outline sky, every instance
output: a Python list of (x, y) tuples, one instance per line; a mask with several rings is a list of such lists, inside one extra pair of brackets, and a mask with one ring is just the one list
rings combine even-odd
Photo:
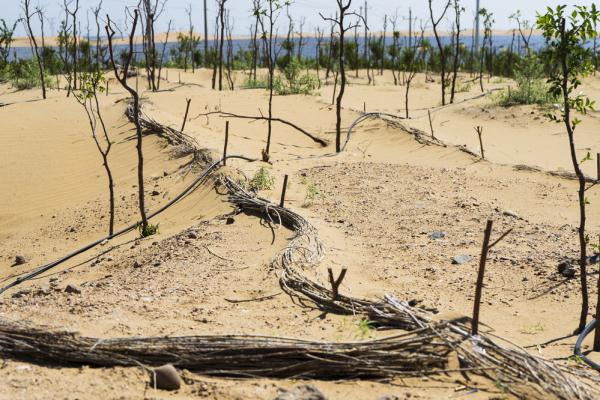
[[(382, 31), (385, 15), (392, 17), (397, 13), (397, 30), (408, 30), (408, 21), (409, 9), (412, 9), (413, 17), (426, 23), (429, 19), (428, 0), (368, 0), (368, 19), (370, 29), (374, 31)], [(534, 22), (536, 11), (544, 10), (546, 6), (555, 6), (561, 4), (591, 5), (594, 0), (580, 0), (576, 2), (561, 0), (484, 0), (480, 0), (480, 5), (494, 13), (494, 29), (508, 29), (516, 26), (508, 17), (518, 9), (526, 19)], [(169, 20), (173, 19), (173, 29), (179, 31), (186, 30), (188, 26), (186, 7), (191, 4), (192, 8), (192, 21), (195, 30), (199, 32), (203, 30), (203, 0), (167, 0), (166, 9), (157, 22), (156, 31), (165, 31)], [(291, 0), (290, 13), (296, 22), (305, 17), (304, 32), (313, 32), (316, 27), (325, 25), (318, 13), (326, 15), (334, 14), (337, 7), (337, 0)], [(251, 0), (227, 0), (226, 5), (231, 11), (234, 27), (234, 35), (248, 35), (251, 22)], [(62, 0), (31, 0), (32, 4), (41, 6), (45, 11), (47, 20), (45, 24), (46, 34), (54, 35), (63, 16), (62, 7)], [(123, 27), (124, 7), (137, 5), (137, 0), (103, 0), (103, 11), (101, 15), (108, 13), (119, 26)], [(19, 0), (0, 0), (0, 18), (11, 23), (23, 15)], [(98, 4), (99, 0), (80, 0), (80, 14), (81, 26), (85, 33), (87, 22), (86, 12), (90, 15), (90, 25), (94, 25), (90, 9)], [(459, 0), (465, 9), (462, 25), (467, 29), (472, 28), (476, 0)], [(214, 20), (216, 13), (215, 0), (207, 0), (209, 19), (209, 34), (213, 32)], [(284, 13), (279, 17), (280, 33), (286, 32), (287, 20)], [(441, 12), (446, 0), (433, 0), (434, 12)], [(364, 0), (352, 0), (352, 9), (358, 12), (360, 7), (364, 5)], [(450, 11), (442, 24), (445, 28), (449, 29), (453, 15)], [(22, 25), (17, 28), (16, 36), (25, 36), (25, 31)], [(34, 30), (39, 33), (39, 28), (35, 25)], [(392, 24), (388, 24), (389, 32)]]

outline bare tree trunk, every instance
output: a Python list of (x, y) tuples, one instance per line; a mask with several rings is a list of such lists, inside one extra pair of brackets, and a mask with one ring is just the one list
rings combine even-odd
[(165, 40), (163, 44), (161, 55), (161, 57), (159, 61), (159, 67), (157, 81), (157, 90), (160, 90), (160, 83), (162, 70), (164, 59), (165, 52), (168, 41), (172, 23), (172, 20), (169, 20), (168, 27)]
[(205, 63), (205, 67), (208, 67), (207, 57), (208, 53), (208, 26), (207, 5), (207, 0), (203, 0), (204, 14), (204, 51)]
[(73, 19), (73, 39), (74, 43), (73, 64), (73, 89), (77, 91), (77, 84), (78, 62), (78, 39), (77, 34), (78, 36), (77, 29), (77, 13), (79, 9), (79, 0), (75, 0), (75, 7), (74, 11), (70, 13)]
[(440, 55), (441, 72), (440, 73), (441, 82), (442, 100), (442, 105), (446, 105), (446, 75), (445, 71), (446, 65), (446, 55), (445, 50), (441, 41), (438, 30), (438, 26), (441, 21), (446, 13), (450, 5), (450, 0), (448, 0), (442, 13), (437, 20), (434, 18), (432, 4), (432, 0), (428, 0), (431, 21), (433, 30), (437, 45)]
[(224, 8), (226, 0), (219, 0), (219, 12), (220, 24), (219, 53), (218, 58), (219, 56), (219, 82), (218, 80), (219, 86), (219, 91), (222, 91), (223, 71), (223, 49), (224, 45), (225, 23), (225, 12)]
[(455, 47), (453, 65), (453, 74), (451, 88), (451, 94), (450, 103), (454, 103), (456, 83), (457, 79), (459, 61), (460, 43), (460, 28), (461, 30), (460, 19), (461, 9), (459, 4), (459, 0), (454, 0), (455, 18), (455, 25), (456, 29), (455, 38)]
[[(24, 0), (22, 5), (25, 16), (25, 27), (27, 31), (31, 47), (36, 59), (38, 66), (41, 83), (42, 91), (42, 95), (43, 99), (46, 99), (46, 90), (44, 78), (44, 63), (40, 54), (35, 36), (31, 27), (31, 18), (34, 14), (30, 13), (30, 0)], [(35, 12), (38, 13), (42, 11), (39, 9)]]
[(134, 18), (131, 31), (129, 38), (129, 50), (128, 57), (122, 69), (122, 76), (120, 75), (115, 62), (113, 47), (113, 37), (115, 33), (109, 16), (107, 14), (107, 21), (106, 30), (108, 37), (110, 58), (113, 68), (115, 76), (120, 83), (131, 95), (133, 102), (133, 117), (136, 130), (137, 143), (136, 145), (138, 160), (138, 188), (139, 210), (141, 218), (141, 228), (142, 234), (148, 231), (148, 221), (145, 206), (144, 177), (143, 140), (143, 134), (139, 116), (140, 108), (139, 94), (127, 83), (127, 76), (131, 62), (134, 50), (133, 42), (139, 16), (137, 8), (134, 11)]

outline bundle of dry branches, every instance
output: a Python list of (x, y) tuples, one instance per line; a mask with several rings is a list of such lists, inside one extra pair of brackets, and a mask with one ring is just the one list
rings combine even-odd
[(569, 369), (531, 354), (515, 345), (508, 347), (500, 345), (485, 335), (472, 336), (469, 329), (458, 321), (434, 322), (430, 313), (387, 295), (381, 300), (368, 300), (339, 295), (334, 298), (331, 289), (309, 279), (300, 272), (302, 267), (320, 260), (323, 254), (323, 248), (313, 227), (307, 220), (298, 214), (254, 195), (227, 177), (221, 177), (221, 183), (227, 187), (230, 193), (229, 200), (242, 211), (261, 215), (271, 221), (276, 221), (296, 231), (295, 237), (272, 263), (279, 269), (281, 287), (301, 303), (312, 302), (314, 306), (338, 313), (366, 315), (372, 321), (384, 327), (393, 327), (426, 334), (434, 334), (447, 345), (447, 351), (456, 351), (462, 368), (475, 372), (503, 385), (506, 390), (518, 396), (544, 398), (551, 394), (562, 399), (593, 399), (599, 394), (598, 390), (581, 382)]
[[(188, 165), (202, 165), (210, 163), (212, 161), (208, 151), (201, 148), (195, 138), (176, 129), (162, 124), (158, 122), (140, 110), (139, 114), (139, 118), (142, 128), (147, 131), (157, 134), (167, 140), (171, 145), (175, 146), (174, 152), (176, 157), (183, 157), (189, 155), (193, 157)], [(126, 109), (126, 115), (130, 121), (133, 121), (134, 111), (133, 103), (129, 103)]]
[(60, 365), (89, 365), (102, 367), (123, 366), (156, 366), (167, 363), (183, 368), (210, 375), (219, 375), (247, 377), (342, 379), (367, 378), (384, 378), (399, 375), (413, 375), (432, 374), (446, 365), (448, 348), (433, 332), (417, 331), (380, 340), (350, 343), (330, 343), (271, 337), (249, 336), (196, 336), (174, 337), (142, 337), (107, 339), (80, 337), (68, 332), (52, 332), (0, 319), (0, 353), (7, 356)]

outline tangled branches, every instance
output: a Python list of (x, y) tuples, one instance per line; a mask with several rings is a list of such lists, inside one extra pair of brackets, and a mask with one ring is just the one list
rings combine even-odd
[(380, 326), (398, 328), (427, 335), (434, 334), (447, 346), (446, 352), (456, 352), (462, 369), (473, 371), (501, 384), (506, 390), (520, 397), (546, 398), (550, 394), (562, 399), (594, 399), (598, 394), (597, 390), (581, 382), (569, 370), (543, 358), (537, 357), (516, 346), (507, 347), (497, 343), (485, 335), (472, 336), (468, 328), (458, 321), (435, 322), (427, 311), (412, 306), (387, 294), (382, 300), (369, 300), (340, 295), (334, 298), (332, 290), (309, 279), (301, 273), (302, 266), (314, 264), (323, 257), (323, 248), (313, 227), (305, 218), (292, 211), (255, 196), (227, 177), (221, 177), (221, 183), (228, 188), (230, 201), (242, 211), (253, 214), (258, 214), (273, 221), (278, 220), (284, 225), (295, 231), (295, 236), (286, 248), (274, 260), (273, 265), (279, 270), (281, 288), (301, 303), (311, 302), (313, 306), (332, 312), (364, 315)]
[[(159, 135), (167, 140), (169, 144), (175, 146), (174, 154), (177, 158), (192, 155), (192, 160), (187, 164), (191, 166), (208, 164), (212, 159), (206, 150), (202, 150), (195, 138), (176, 129), (162, 124), (158, 122), (140, 110), (139, 115), (139, 120), (142, 127), (145, 130)], [(133, 121), (134, 106), (130, 103), (126, 109), (126, 115), (130, 121)]]
[(196, 336), (174, 337), (142, 337), (107, 339), (80, 337), (67, 332), (51, 332), (0, 320), (0, 353), (14, 357), (64, 365), (89, 365), (101, 367), (148, 365), (153, 366), (169, 363), (179, 367), (210, 375), (248, 377), (339, 379), (372, 378), (384, 378), (399, 375), (421, 375), (425, 373), (435, 373), (436, 369), (443, 368), (446, 362), (447, 347), (432, 332), (416, 331), (381, 340), (347, 343), (329, 343), (270, 337), (252, 336)]

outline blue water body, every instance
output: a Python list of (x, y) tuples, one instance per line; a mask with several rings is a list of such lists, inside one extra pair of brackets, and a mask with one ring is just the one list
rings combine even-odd
[[(307, 57), (314, 58), (316, 54), (317, 39), (308, 37), (303, 39), (302, 56)], [(493, 39), (493, 47), (498, 51), (510, 48), (513, 36), (495, 36)], [(10, 59), (14, 59), (15, 56), (20, 59), (32, 58), (32, 50), (28, 47), (12, 48)], [(250, 46), (250, 39), (235, 39), (233, 42), (234, 52), (241, 48), (246, 49)], [(530, 42), (530, 47), (536, 50), (544, 47), (544, 39), (540, 36), (532, 36)], [(462, 35), (461, 42), (468, 48), (472, 47), (473, 40), (471, 36)], [(177, 42), (170, 42), (166, 44), (165, 58), (169, 58), (171, 48), (177, 47)], [(514, 39), (513, 50), (516, 52), (522, 46), (522, 42), (517, 34)], [(122, 51), (128, 50), (128, 45), (115, 45), (115, 53), (118, 54)], [(140, 58), (142, 51), (142, 44), (135, 45), (135, 51)], [(360, 37), (358, 40), (361, 51), (364, 49), (364, 38)], [(442, 37), (442, 43), (449, 44), (451, 41), (451, 37)], [(408, 41), (406, 37), (402, 37), (400, 42), (402, 46), (406, 46)], [(435, 47), (435, 37), (427, 37), (431, 44)], [(392, 37), (386, 37), (386, 46), (392, 43)], [(162, 50), (163, 43), (157, 43), (159, 54)], [(346, 40), (354, 41), (354, 36), (349, 36)], [(283, 39), (277, 39), (277, 44), (280, 45)], [(199, 46), (199, 49), (203, 49), (202, 41)], [(212, 40), (208, 45), (213, 45)], [(103, 45), (107, 44), (104, 40)], [(297, 39), (293, 40), (298, 43)], [(325, 44), (326, 40), (321, 43)], [(283, 54), (284, 50), (279, 53)]]

